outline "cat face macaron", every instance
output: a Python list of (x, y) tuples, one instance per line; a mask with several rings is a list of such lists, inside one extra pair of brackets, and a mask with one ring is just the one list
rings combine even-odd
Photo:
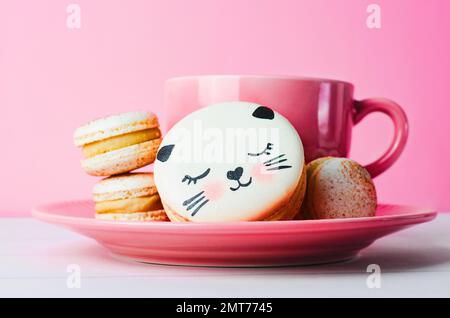
[(306, 177), (303, 146), (300, 137), (289, 121), (270, 107), (246, 102), (226, 102), (205, 107), (188, 115), (171, 128), (164, 138), (158, 151), (154, 167), (155, 182), (166, 212), (172, 221), (214, 222), (237, 221), (279, 220), (293, 219), (298, 213), (305, 193)]

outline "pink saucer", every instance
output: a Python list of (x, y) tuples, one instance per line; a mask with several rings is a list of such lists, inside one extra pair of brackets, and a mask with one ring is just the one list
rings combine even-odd
[(436, 212), (430, 209), (395, 205), (379, 204), (376, 217), (327, 220), (285, 221), (237, 222), (229, 223), (185, 223), (155, 222), (151, 223), (104, 221), (94, 219), (93, 203), (87, 200), (55, 203), (40, 206), (32, 210), (33, 216), (41, 220), (63, 226), (96, 240), (114, 254), (141, 262), (181, 265), (222, 266), (274, 266), (315, 264), (332, 262), (350, 259), (356, 256), (360, 250), (368, 246), (377, 239), (413, 225), (430, 221), (436, 217)]

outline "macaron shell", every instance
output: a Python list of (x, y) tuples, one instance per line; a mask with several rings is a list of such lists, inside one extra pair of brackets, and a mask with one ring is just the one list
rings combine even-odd
[(95, 218), (100, 220), (123, 221), (138, 221), (142, 222), (157, 221), (169, 221), (166, 212), (163, 210), (157, 210), (153, 211), (146, 212), (124, 213), (109, 213), (95, 214)]
[(106, 201), (124, 199), (146, 196), (157, 194), (157, 190), (155, 184), (154, 185), (153, 173), (129, 173), (121, 175), (106, 178), (96, 183), (93, 189), (93, 196), (94, 202)]
[(74, 136), (74, 142), (76, 146), (82, 146), (89, 143), (132, 132), (151, 128), (155, 128), (159, 126), (157, 117), (152, 112), (127, 112), (91, 121), (87, 124), (76, 129)]
[(153, 163), (156, 157), (157, 150), (161, 142), (161, 138), (153, 140), (130, 146), (85, 159), (81, 161), (82, 168), (89, 174), (95, 176), (109, 176), (123, 173), (131, 171)]
[(311, 217), (316, 219), (333, 218), (366, 217), (375, 215), (376, 205), (377, 201), (375, 187), (367, 171), (357, 163), (352, 160), (344, 158), (331, 158), (318, 164), (311, 175), (308, 187), (306, 201), (306, 208)]
[(333, 158), (334, 157), (322, 157), (324, 158), (319, 158), (315, 160), (314, 160), (307, 164), (307, 180), (309, 181), (313, 173), (325, 162)]

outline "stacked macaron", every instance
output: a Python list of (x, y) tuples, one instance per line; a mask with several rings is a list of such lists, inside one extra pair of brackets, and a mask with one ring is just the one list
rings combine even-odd
[(96, 215), (98, 219), (111, 220), (143, 221), (166, 221), (167, 217), (162, 206), (153, 178), (153, 175), (149, 173), (129, 173), (125, 174), (106, 178), (97, 183), (93, 189), (93, 198), (95, 205)]
[(152, 173), (128, 173), (131, 171), (145, 166), (154, 162), (157, 150), (161, 142), (161, 134), (157, 117), (149, 112), (127, 112), (95, 120), (77, 129), (74, 134), (75, 145), (82, 148), (84, 158), (81, 162), (82, 167), (89, 175), (107, 177), (96, 184), (94, 188), (94, 199), (97, 218), (115, 220), (139, 220), (143, 221), (158, 220), (166, 220), (154, 183)]
[(83, 169), (89, 174), (95, 176), (108, 176), (127, 172), (148, 165), (154, 161), (157, 148), (161, 142), (161, 134), (157, 118), (154, 114), (146, 112), (128, 112), (99, 119), (92, 121), (76, 130), (74, 136), (75, 145), (82, 148), (83, 154), (85, 158), (81, 162)]

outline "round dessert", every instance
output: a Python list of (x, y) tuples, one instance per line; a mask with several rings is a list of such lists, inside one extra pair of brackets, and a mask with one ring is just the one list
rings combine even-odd
[(164, 138), (158, 152), (154, 167), (155, 181), (168, 217), (173, 221), (213, 222), (240, 221), (280, 220), (293, 219), (299, 211), (304, 196), (306, 184), (306, 173), (302, 142), (297, 132), (287, 119), (269, 107), (247, 102), (227, 102), (209, 106), (193, 112), (173, 126)]
[(168, 221), (167, 216), (163, 209), (154, 181), (152, 173), (129, 173), (106, 178), (96, 183), (93, 189), (93, 197), (95, 205), (96, 218), (104, 220), (129, 221)]
[(302, 206), (302, 213), (300, 214), (303, 218), (322, 219), (364, 217), (374, 216), (376, 211), (377, 201), (375, 186), (367, 170), (356, 162), (350, 159), (342, 158), (325, 157), (314, 160), (307, 165), (307, 189), (305, 199)]
[(155, 159), (156, 152), (161, 142), (161, 134), (157, 118), (154, 114), (147, 112), (127, 112), (92, 121), (76, 130), (74, 134), (75, 145), (81, 147), (85, 158), (81, 162), (83, 169), (89, 174), (95, 176), (108, 176), (128, 172), (152, 163)]

